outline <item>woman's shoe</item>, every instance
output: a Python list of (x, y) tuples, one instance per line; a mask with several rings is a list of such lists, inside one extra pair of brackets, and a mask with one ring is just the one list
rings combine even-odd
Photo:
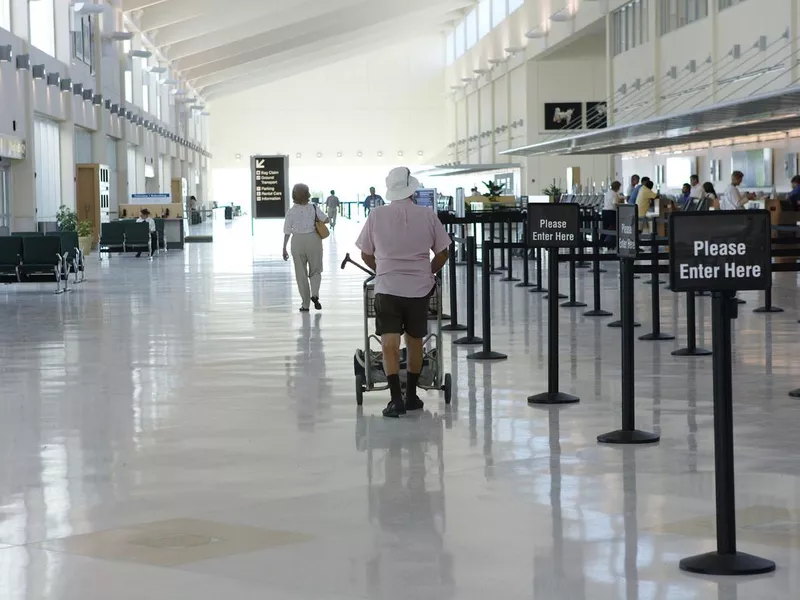
[(310, 309), (306, 307), (302, 307), (299, 309), (301, 313), (305, 313), (310, 312)]
[(313, 303), (316, 310), (322, 310), (322, 306), (320, 302), (318, 297), (312, 297), (311, 300)]

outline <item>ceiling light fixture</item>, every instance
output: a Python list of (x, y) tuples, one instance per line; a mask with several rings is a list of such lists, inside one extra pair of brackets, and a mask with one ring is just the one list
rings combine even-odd
[(493, 58), (492, 59), (488, 59), (488, 63), (494, 66), (497, 66), (506, 62), (506, 59)]
[(39, 64), (32, 67), (32, 77), (35, 79), (45, 79), (47, 75), (46, 68), (44, 64)]
[(60, 88), (62, 92), (68, 92), (72, 90), (72, 80), (69, 78), (62, 78), (60, 82)]
[(134, 35), (132, 32), (122, 31), (116, 31), (102, 36), (103, 41), (129, 41), (133, 39)]
[(541, 25), (527, 32), (525, 35), (528, 39), (540, 39), (545, 37), (548, 35), (549, 31)]
[(147, 50), (139, 49), (135, 49), (137, 50), (132, 50), (128, 52), (128, 56), (132, 58), (137, 58), (148, 59), (152, 57), (152, 52)]
[(30, 54), (21, 54), (16, 57), (16, 68), (19, 70), (26, 70), (30, 69)]
[(76, 95), (82, 96), (83, 92), (83, 84), (81, 83), (77, 83), (73, 84), (73, 94)]
[(560, 10), (554, 13), (550, 16), (550, 20), (554, 22), (566, 22), (574, 19), (577, 10), (573, 11), (573, 8), (569, 6), (565, 6)]
[(165, 73), (167, 70), (167, 68), (162, 66), (153, 66), (148, 69), (150, 73), (161, 74)]
[(48, 86), (59, 86), (60, 82), (60, 73), (49, 73), (46, 78)]
[(2, 45), (0, 48), (0, 62), (10, 62), (13, 56), (13, 50), (11, 45)]
[(103, 4), (96, 4), (88, 2), (75, 2), (72, 7), (75, 14), (82, 15), (100, 14), (108, 10), (112, 10), (111, 6)]
[(524, 51), (526, 47), (522, 46), (516, 46), (512, 47), (507, 47), (504, 51), (508, 54), (512, 56)]

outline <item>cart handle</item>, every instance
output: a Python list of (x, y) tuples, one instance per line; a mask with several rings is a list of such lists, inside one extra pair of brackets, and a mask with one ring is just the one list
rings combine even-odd
[(357, 262), (352, 259), (349, 253), (347, 253), (344, 259), (341, 264), (341, 269), (345, 269), (348, 263), (350, 263), (369, 275), (374, 278), (376, 274), (364, 266)]

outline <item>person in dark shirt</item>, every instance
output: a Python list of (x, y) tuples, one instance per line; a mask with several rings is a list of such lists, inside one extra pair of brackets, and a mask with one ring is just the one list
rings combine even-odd
[(691, 201), (692, 196), (691, 193), (692, 187), (688, 183), (684, 183), (682, 187), (682, 194), (678, 199), (678, 203), (682, 208), (687, 206)]
[(795, 211), (800, 207), (800, 176), (794, 176), (791, 181), (792, 189), (787, 198), (792, 204)]

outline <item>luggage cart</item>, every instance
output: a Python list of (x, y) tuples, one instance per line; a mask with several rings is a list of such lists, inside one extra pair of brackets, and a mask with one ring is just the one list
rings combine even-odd
[[(380, 345), (380, 338), (370, 331), (370, 319), (375, 318), (375, 290), (374, 285), (375, 273), (355, 261), (347, 254), (341, 265), (342, 270), (350, 263), (365, 272), (368, 276), (363, 285), (364, 321), (364, 347), (356, 351), (354, 359), (354, 368), (357, 405), (362, 407), (364, 392), (383, 391), (388, 390), (389, 386), (383, 367), (382, 352), (372, 350), (370, 346), (373, 341)], [(419, 388), (430, 391), (443, 391), (446, 404), (450, 405), (452, 396), (452, 379), (449, 373), (444, 373), (443, 358), (440, 346), (442, 335), (442, 293), (440, 280), (437, 278), (435, 289), (430, 298), (429, 314), (435, 317), (436, 326), (435, 332), (427, 335), (423, 341), (423, 366), (418, 385)], [(407, 349), (401, 349), (400, 372), (401, 385), (405, 388), (407, 369)]]

